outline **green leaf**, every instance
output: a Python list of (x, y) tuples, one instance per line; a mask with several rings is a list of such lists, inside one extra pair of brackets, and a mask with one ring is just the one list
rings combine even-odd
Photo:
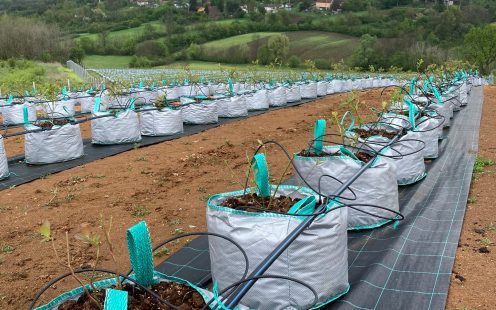
[(51, 231), (50, 222), (47, 220), (45, 220), (41, 226), (37, 229), (37, 231), (41, 236), (43, 239), (43, 241), (49, 241), (51, 238)]

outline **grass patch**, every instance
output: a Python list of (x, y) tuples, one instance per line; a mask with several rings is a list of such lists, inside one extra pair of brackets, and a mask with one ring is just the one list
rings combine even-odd
[(133, 217), (144, 217), (150, 214), (152, 212), (145, 207), (143, 206), (135, 206), (132, 211), (131, 214)]
[(0, 252), (4, 253), (9, 254), (13, 252), (14, 252), (15, 248), (14, 246), (8, 245), (2, 245), (0, 249)]
[(132, 56), (118, 56), (112, 55), (108, 56), (96, 55), (89, 55), (84, 58), (83, 63), (87, 68), (96, 69), (110, 69), (129, 68), (129, 63), (131, 60)]
[(486, 159), (478, 156), (474, 164), (473, 174), (479, 174), (484, 172), (484, 169), (485, 167), (494, 166), (495, 162), (489, 159)]

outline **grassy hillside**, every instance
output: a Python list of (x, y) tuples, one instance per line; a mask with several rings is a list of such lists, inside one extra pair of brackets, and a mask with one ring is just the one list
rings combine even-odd
[(57, 63), (44, 63), (21, 60), (11, 60), (7, 61), (0, 61), (0, 89), (21, 92), (32, 89), (32, 83), (35, 82), (38, 88), (49, 83), (66, 84), (68, 79), (70, 80), (72, 85), (77, 85), (82, 83), (81, 79), (70, 70)]
[(84, 58), (83, 63), (85, 67), (92, 69), (99, 69), (104, 68), (108, 69), (125, 68), (129, 68), (129, 63), (132, 57), (133, 56), (121, 56), (109, 55), (105, 56), (99, 55), (89, 55)]
[[(348, 58), (359, 43), (359, 39), (354, 37), (329, 32), (311, 31), (283, 32), (288, 36), (290, 43), (289, 54), (298, 56), (301, 60), (310, 59), (314, 60), (337, 61)], [(270, 37), (280, 34), (282, 32), (257, 32), (253, 33), (235, 36), (224, 39), (209, 42), (202, 45), (202, 57), (204, 60), (219, 61), (230, 58), (240, 46), (246, 44), (249, 49), (249, 58), (255, 60), (258, 48), (264, 44), (266, 44)]]
[[(156, 31), (160, 33), (165, 33), (166, 29), (164, 24), (159, 21), (151, 21), (153, 22), (144, 23), (137, 27), (130, 28), (122, 30), (114, 31), (108, 33), (108, 39), (114, 39), (134, 37), (138, 37), (143, 35), (145, 31), (145, 27), (150, 24), (154, 29)], [(77, 40), (82, 38), (86, 38), (94, 40), (98, 40), (98, 34), (92, 34), (84, 33), (79, 35), (76, 39)]]

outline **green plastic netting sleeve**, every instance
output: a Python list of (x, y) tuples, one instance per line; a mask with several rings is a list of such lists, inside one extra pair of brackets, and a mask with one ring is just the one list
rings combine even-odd
[(269, 181), (269, 175), (266, 160), (264, 154), (256, 154), (253, 159), (252, 165), (254, 173), (255, 179), (256, 184), (258, 189), (258, 194), (262, 197), (269, 197), (271, 193)]
[(324, 138), (326, 127), (326, 121), (323, 119), (318, 119), (320, 120), (316, 120), (314, 130), (314, 148), (316, 153), (319, 154), (323, 151)]
[(104, 310), (127, 310), (128, 308), (128, 293), (129, 292), (125, 291), (110, 289), (106, 289), (106, 294), (104, 306)]
[(143, 221), (128, 229), (127, 234), (128, 249), (132, 268), (135, 274), (138, 283), (144, 286), (149, 286), (154, 284), (153, 273), (153, 258), (152, 247), (148, 229), (145, 222)]

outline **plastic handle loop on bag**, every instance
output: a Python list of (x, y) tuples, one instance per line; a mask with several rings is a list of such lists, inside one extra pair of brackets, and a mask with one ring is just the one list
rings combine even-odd
[(270, 197), (271, 193), (269, 181), (269, 176), (266, 159), (264, 154), (260, 153), (255, 155), (253, 159), (253, 165), (252, 163), (256, 183), (258, 190), (258, 194), (262, 197)]
[(314, 149), (317, 154), (318, 154), (322, 153), (324, 141), (323, 141), (325, 133), (326, 127), (326, 122), (324, 119), (320, 119), (315, 122), (314, 135)]
[(416, 79), (412, 79), (410, 82), (410, 95), (414, 95), (415, 89), (415, 87)]
[(95, 98), (95, 103), (93, 108), (93, 112), (95, 113), (100, 111), (101, 98), (100, 97), (96, 97), (98, 98)]
[(352, 122), (351, 123), (349, 127), (347, 129), (348, 131), (352, 129), (355, 123), (355, 119), (351, 111), (347, 111), (343, 116), (341, 119), (340, 124), (341, 127), (343, 127), (344, 121), (347, 116), (349, 116), (350, 117)]
[(117, 290), (111, 289), (107, 289), (106, 292), (105, 300), (104, 305), (104, 310), (127, 310), (128, 308), (128, 292), (126, 291)]
[[(221, 310), (231, 310), (224, 305), (220, 298), (218, 294), (218, 290), (217, 281), (214, 280), (213, 283), (212, 291), (213, 295), (213, 298), (216, 304), (215, 303), (214, 309), (216, 309), (220, 307)], [(235, 308), (232, 310), (239, 310), (239, 308)]]
[(14, 96), (10, 95), (7, 102), (8, 105), (11, 105), (13, 101), (13, 97)]
[(348, 156), (356, 160), (359, 160), (360, 161), (353, 152), (349, 150), (342, 146), (340, 148), (340, 152), (344, 155)]
[(417, 113), (415, 106), (410, 100), (407, 100), (405, 101), (408, 106), (409, 114), (409, 121), (412, 127), (412, 129), (415, 129), (416, 126), (415, 121), (416, 111)]
[(130, 104), (129, 108), (130, 110), (134, 110), (135, 108), (135, 99), (133, 98), (130, 99)]
[(145, 222), (142, 221), (127, 230), (127, 235), (128, 249), (132, 268), (135, 273), (136, 280), (140, 285), (147, 286), (154, 284), (153, 258), (151, 242), (148, 229)]
[(439, 104), (443, 104), (443, 100), (441, 95), (438, 90), (434, 85), (432, 88), (432, 89), (435, 96), (439, 102)]
[(234, 94), (233, 88), (233, 84), (231, 79), (229, 79), (228, 82), (229, 88), (229, 92), (232, 97)]
[(29, 124), (28, 110), (27, 106), (24, 106), (23, 109), (23, 117), (24, 125), (26, 126), (30, 125)]
[(289, 209), (288, 213), (291, 214), (296, 214), (305, 215), (312, 214), (315, 210), (316, 203), (316, 199), (315, 196), (309, 196), (302, 199), (295, 204)]
[(143, 81), (140, 80), (139, 84), (139, 88), (143, 88)]

